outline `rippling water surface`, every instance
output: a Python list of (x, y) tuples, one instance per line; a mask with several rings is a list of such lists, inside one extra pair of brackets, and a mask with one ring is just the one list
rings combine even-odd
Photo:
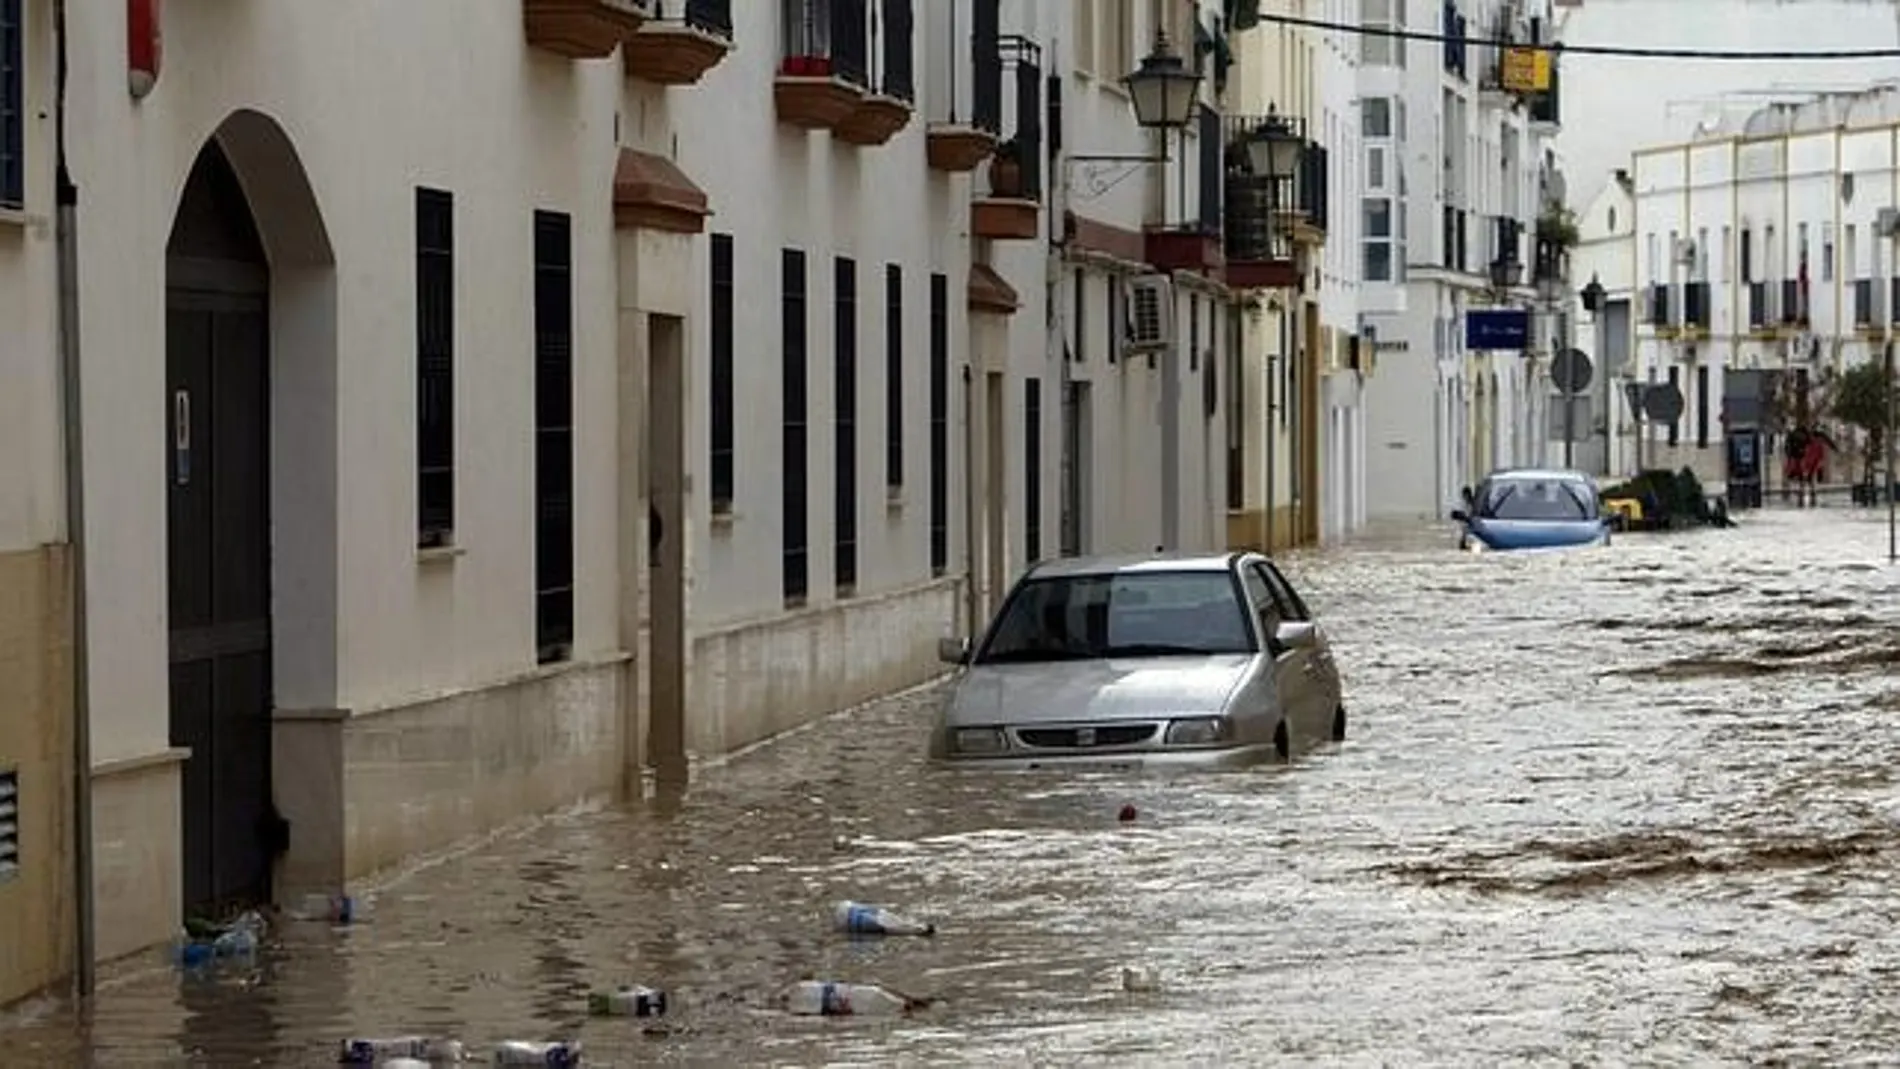
[[(321, 1065), (343, 1035), (436, 1032), (471, 1041), (579, 1036), (592, 1064), (1426, 1064), (1884, 1061), (1900, 1049), (1900, 950), (1892, 933), (1900, 911), (1900, 615), (1884, 526), (1862, 513), (1752, 513), (1737, 530), (1622, 539), (1608, 550), (1549, 555), (1456, 555), (1445, 531), (1395, 534), (1285, 562), (1333, 634), (1348, 684), (1351, 738), (1286, 768), (1162, 778), (965, 775), (929, 769), (921, 759), (930, 692), (831, 719), (703, 774), (685, 796), (561, 818), (392, 880), (374, 893), (374, 921), (347, 931), (288, 926), (256, 972), (190, 981), (144, 963), (113, 968), (89, 1027), (49, 1009), (0, 1022), (12, 1063)], [(772, 992), (804, 974), (878, 981), (943, 1002), (903, 1021), (791, 1019), (771, 1008)], [(854, 943), (829, 933), (828, 906), (849, 895), (938, 919), (937, 939)], [(666, 987), (676, 1006), (664, 1030), (579, 1015), (588, 988), (628, 980)], [(1121, 967), (1155, 969), (1156, 991), (1125, 992)], [(1115, 820), (1124, 801), (1141, 811), (1132, 826)]]

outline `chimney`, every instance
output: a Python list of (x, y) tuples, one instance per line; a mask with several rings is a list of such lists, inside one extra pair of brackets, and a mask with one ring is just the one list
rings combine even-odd
[(1614, 172), (1615, 179), (1619, 185), (1623, 187), (1626, 192), (1633, 192), (1633, 182), (1628, 168), (1617, 168)]

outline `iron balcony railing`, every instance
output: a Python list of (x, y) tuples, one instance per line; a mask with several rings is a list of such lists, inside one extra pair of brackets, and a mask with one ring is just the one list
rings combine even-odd
[[(683, 21), (689, 26), (729, 40), (733, 37), (731, 0), (684, 0)], [(660, 16), (664, 19), (677, 4), (666, 3), (661, 6)]]
[[(1325, 223), (1324, 157), (1313, 157), (1303, 121), (1297, 117), (1246, 115), (1231, 115), (1203, 120), (1203, 133), (1222, 131), (1220, 231), (1228, 260), (1243, 262), (1280, 262), (1294, 259), (1290, 224), (1303, 216), (1323, 227)], [(1302, 143), (1299, 165), (1287, 174), (1261, 174), (1254, 169), (1251, 146), (1256, 139), (1272, 131), (1274, 137)], [(1314, 193), (1314, 177), (1321, 179)], [(1204, 154), (1203, 166), (1212, 161)]]

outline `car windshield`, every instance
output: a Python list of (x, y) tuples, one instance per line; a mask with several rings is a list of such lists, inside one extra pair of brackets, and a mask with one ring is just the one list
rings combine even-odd
[(1028, 580), (1012, 594), (976, 663), (1008, 663), (1144, 656), (1198, 655), (1254, 652), (1254, 643), (1231, 575), (1225, 571), (1149, 571), (1094, 575), (1060, 576)]
[(1478, 512), (1479, 517), (1491, 519), (1541, 521), (1587, 521), (1597, 518), (1594, 495), (1583, 485), (1572, 480), (1544, 479), (1506, 479), (1490, 482)]

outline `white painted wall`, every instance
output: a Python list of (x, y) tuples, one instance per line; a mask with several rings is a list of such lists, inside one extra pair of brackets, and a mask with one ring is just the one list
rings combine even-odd
[(18, 210), (0, 209), (0, 553), (27, 549), (64, 539), (61, 396), (57, 340), (52, 172), (53, 126), (50, 115), (52, 32), (49, 3), (31, 1), (25, 5), (26, 177), (26, 205)]

